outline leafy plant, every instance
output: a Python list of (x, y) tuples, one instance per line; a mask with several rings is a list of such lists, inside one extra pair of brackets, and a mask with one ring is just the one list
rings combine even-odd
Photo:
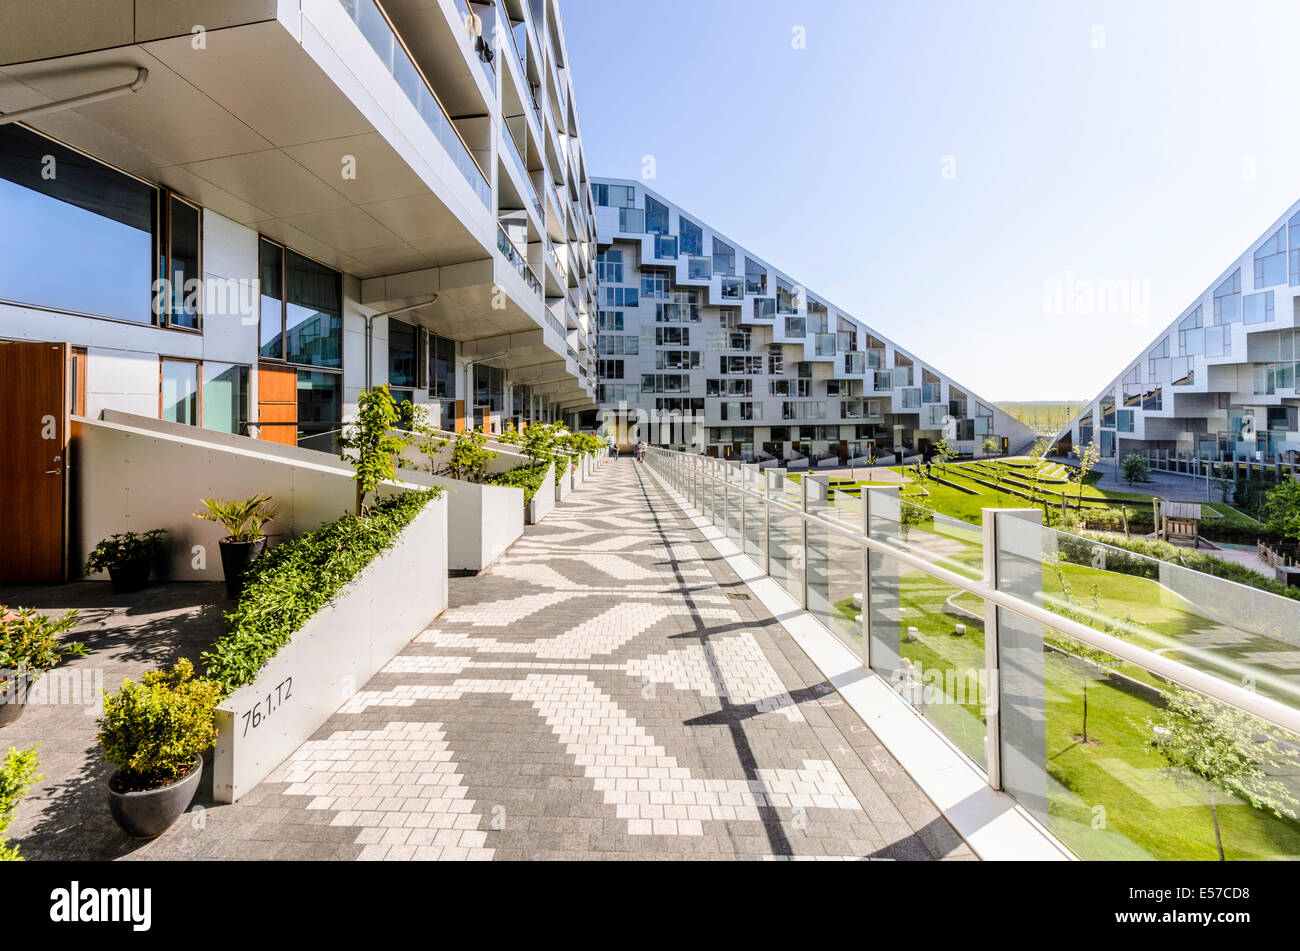
[(489, 484), (516, 487), (524, 490), (524, 501), (526, 505), (532, 499), (545, 483), (547, 467), (546, 463), (534, 466), (524, 465), (490, 477), (486, 480)]
[(551, 424), (533, 423), (522, 432), (522, 440), (519, 444), (523, 452), (534, 465), (551, 459), (558, 439), (556, 428)]
[(487, 434), (479, 430), (474, 430), (464, 433), (458, 434), (453, 442), (450, 456), (446, 466), (446, 473), (454, 478), (477, 483), (484, 480), (487, 465), (500, 454), (486, 448)]
[(1144, 457), (1136, 453), (1131, 453), (1123, 458), (1121, 462), (1121, 470), (1125, 479), (1130, 486), (1137, 482), (1146, 482), (1149, 475), (1149, 465)]
[(1072, 472), (1071, 477), (1078, 485), (1078, 496), (1077, 507), (1082, 509), (1083, 493), (1088, 476), (1100, 460), (1100, 450), (1094, 439), (1085, 447), (1076, 447), (1074, 452), (1079, 458), (1078, 468)]
[(983, 440), (982, 449), (986, 455), (996, 455), (1000, 447), (997, 440), (992, 437), (987, 437)]
[(947, 465), (948, 461), (952, 458), (955, 453), (954, 448), (948, 439), (945, 437), (939, 440), (933, 447), (933, 458), (938, 460), (944, 472), (945, 476), (948, 474)]
[(392, 543), (428, 502), (441, 496), (443, 489), (435, 488), (379, 500), (365, 518), (350, 514), (333, 523), (277, 546), (260, 557), (249, 570), (244, 590), (234, 610), (226, 615), (230, 631), (202, 656), (209, 678), (218, 683), (224, 695), (254, 680), (258, 672), (308, 619)]
[(903, 500), (900, 505), (899, 524), (900, 535), (906, 542), (909, 538), (911, 528), (931, 522), (933, 518), (932, 513), (922, 507)]
[(44, 777), (36, 773), (38, 762), (36, 749), (21, 750), (11, 747), (0, 766), (0, 861), (22, 861), (18, 847), (9, 845), (3, 834), (11, 824), (18, 804), (34, 784)]
[(1284, 481), (1269, 490), (1267, 494), (1264, 509), (1269, 525), (1289, 541), (1300, 541), (1300, 482)]
[(220, 685), (207, 680), (193, 679), (194, 668), (190, 661), (182, 659), (171, 669), (146, 672), (138, 682), (127, 679), (116, 694), (105, 696), (98, 737), (106, 759), (118, 768), (117, 788), (121, 791), (140, 791), (165, 786), (185, 776), (200, 755), (216, 743), (214, 710), (221, 697)]
[(340, 443), (346, 454), (350, 451), (356, 485), (356, 515), (360, 517), (366, 514), (365, 498), (385, 481), (394, 478), (396, 471), (396, 458), (409, 444), (408, 440), (395, 433), (401, 422), (401, 415), (388, 387), (385, 385), (362, 391), (358, 399), (357, 417), (345, 427)]
[(278, 510), (269, 504), (272, 496), (256, 495), (240, 500), (225, 500), (218, 498), (205, 498), (201, 500), (206, 510), (194, 513), (194, 517), (222, 524), (228, 534), (225, 540), (233, 542), (245, 542), (256, 541), (264, 536), (264, 525), (278, 517)]
[(162, 556), (164, 549), (164, 537), (167, 533), (165, 529), (155, 529), (142, 533), (126, 532), (113, 535), (99, 542), (87, 558), (84, 572), (91, 574), (144, 561), (155, 561)]
[(1300, 769), (1300, 753), (1287, 735), (1244, 711), (1177, 687), (1170, 694), (1160, 722), (1146, 721), (1155, 738), (1154, 745), (1168, 762), (1176, 779), (1200, 784), (1208, 794), (1220, 862), (1226, 859), (1214, 789), (1224, 790), (1256, 808), (1270, 812), (1276, 816), (1297, 819), (1299, 803), (1279, 776), (1294, 776)]
[(7, 677), (12, 673), (20, 672), (35, 678), (59, 665), (66, 656), (85, 656), (88, 652), (83, 643), (73, 641), (61, 644), (60, 638), (74, 628), (78, 622), (79, 612), (74, 610), (55, 620), (30, 608), (10, 609), (0, 604), (0, 688), (8, 689)]

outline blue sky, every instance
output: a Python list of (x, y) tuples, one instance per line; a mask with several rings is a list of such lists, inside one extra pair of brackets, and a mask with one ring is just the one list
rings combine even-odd
[[(1089, 399), (1300, 196), (1300, 5), (1293, 2), (1161, 0), (973, 0), (898, 2), (871, 0), (561, 0), (589, 166), (596, 175), (639, 177), (644, 155), (655, 157), (654, 189), (989, 399)], [(1070, 282), (1102, 282), (1133, 291), (1125, 314), (1064, 315), (1050, 293)], [(798, 27), (807, 45), (795, 49)]]

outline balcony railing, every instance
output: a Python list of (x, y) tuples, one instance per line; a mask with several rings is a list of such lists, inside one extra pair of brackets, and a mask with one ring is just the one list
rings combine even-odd
[(365, 40), (376, 54), (425, 124), (440, 142), (464, 178), (486, 207), (491, 207), (491, 186), (433, 91), (384, 13), (372, 0), (339, 0), (341, 6), (357, 26)]
[(508, 128), (504, 128), (501, 137), (506, 142), (506, 146), (502, 151), (518, 176), (523, 181), (526, 192), (524, 197), (530, 202), (540, 221), (545, 220), (541, 204), (521, 153), (513, 135)]
[[(1084, 859), (1281, 858), (1295, 852), (1294, 806), (1275, 812), (1268, 804), (1300, 800), (1300, 676), (1288, 661), (1300, 640), (1300, 602), (1046, 527), (1040, 510), (985, 509), (982, 526), (952, 519), (899, 497), (898, 490), (832, 485), (828, 477), (805, 473), (798, 481), (776, 471), (652, 447), (648, 465), (691, 508), (713, 524), (859, 660), (864, 670), (898, 694), (896, 716), (920, 716), (996, 788), (1012, 796), (1043, 829)], [(1254, 780), (1206, 764), (1197, 749), (1255, 766)]]
[(499, 224), (497, 242), (498, 248), (506, 259), (522, 277), (533, 292), (540, 298), (543, 294), (542, 284), (532, 270), (523, 254), (519, 251), (503, 228)]

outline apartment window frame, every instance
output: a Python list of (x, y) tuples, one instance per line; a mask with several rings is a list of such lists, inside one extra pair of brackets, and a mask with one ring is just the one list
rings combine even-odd
[[(252, 421), (251, 386), (253, 368), (250, 364), (234, 361), (217, 360), (160, 354), (158, 358), (158, 419), (190, 426), (196, 429), (207, 429), (214, 432), (228, 432), (234, 435), (246, 434)], [(220, 429), (208, 425), (206, 419), (206, 402), (205, 389), (209, 381), (206, 372), (209, 366), (232, 367), (240, 369), (244, 372), (242, 399), (239, 416), (235, 421), (233, 430)], [(194, 395), (195, 421), (189, 424), (164, 416), (166, 407), (164, 389), (168, 364), (182, 364), (194, 368), (195, 391)]]
[[(264, 293), (259, 295), (258, 323), (259, 327), (259, 360), (285, 366), (343, 374), (346, 369), (343, 322), (345, 303), (342, 272), (267, 236), (259, 234), (259, 278), (262, 273), (262, 250), (263, 242), (280, 250), (280, 356), (273, 356), (263, 353), (262, 335), (264, 322), (263, 303), (267, 298)], [(289, 257), (291, 253), (333, 274), (337, 282), (339, 306), (339, 330), (338, 339), (339, 361), (337, 366), (297, 362), (289, 359)]]

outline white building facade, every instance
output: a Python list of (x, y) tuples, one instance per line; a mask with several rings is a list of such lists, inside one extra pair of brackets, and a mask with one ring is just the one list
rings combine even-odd
[(1300, 449), (1296, 377), (1300, 370), (1300, 339), (1295, 318), (1300, 301), (1300, 205), (1293, 205), (1140, 353), (1058, 436), (1056, 450), (1062, 454), (1096, 442), (1103, 459), (1117, 459), (1135, 451), (1159, 460), (1178, 458), (1184, 469), (1190, 460), (1271, 464), (1295, 462)]
[(388, 383), (400, 399), (427, 405), (446, 429), (572, 418), (594, 407), (594, 208), (556, 0), (505, 0), (487, 5), (456, 0), (262, 0), (85, 2), (9, 5), (0, 54), (0, 340), (69, 344), (69, 399), (73, 416), (118, 410), (281, 442), (326, 447), (366, 387)]
[(974, 457), (1022, 451), (1033, 436), (1023, 424), (731, 240), (635, 180), (594, 179), (598, 241), (598, 400), (602, 416), (619, 442), (694, 447), (721, 458), (823, 462), (926, 455), (944, 437), (959, 454)]

